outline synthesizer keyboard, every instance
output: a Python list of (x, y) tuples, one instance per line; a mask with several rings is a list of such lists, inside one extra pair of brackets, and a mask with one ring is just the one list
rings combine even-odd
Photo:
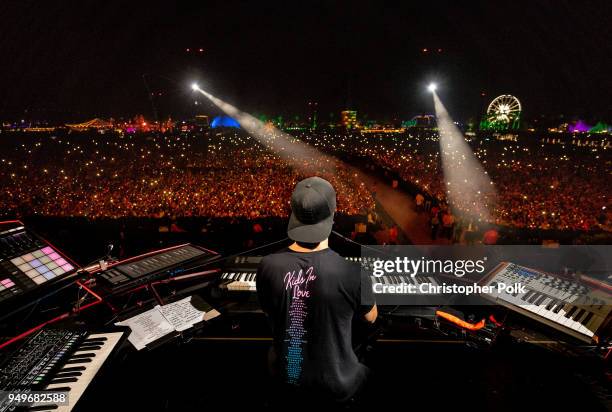
[(606, 292), (597, 290), (573, 280), (561, 278), (552, 274), (544, 273), (507, 262), (499, 264), (485, 279), (482, 285), (495, 286), (499, 283), (503, 283), (507, 285), (523, 284), (527, 291), (523, 293), (515, 293), (495, 292), (484, 297), (517, 312), (581, 340), (589, 342), (597, 337), (597, 332), (603, 328), (609, 321), (612, 304), (611, 297)]
[(195, 265), (205, 263), (219, 256), (214, 252), (189, 243), (151, 252), (131, 258), (109, 265), (107, 269), (98, 273), (98, 278), (101, 283), (113, 292), (118, 292), (130, 289), (140, 285), (162, 277), (176, 275), (184, 271), (187, 265)]
[(75, 273), (75, 264), (57, 249), (46, 241), (29, 230), (20, 221), (12, 221), (8, 222), (0, 222), (0, 306), (4, 307), (9, 305), (14, 308), (19, 306), (18, 301), (33, 301), (27, 297), (33, 292), (43, 292), (50, 289), (55, 285)]
[(259, 264), (263, 258), (263, 256), (238, 256), (228, 261), (221, 276), (221, 280), (220, 287), (229, 291), (241, 291), (256, 292), (256, 274)]
[[(220, 287), (229, 291), (239, 291), (256, 292), (256, 276), (257, 268), (264, 256), (241, 256), (233, 259), (229, 262), (221, 276), (221, 282)], [(372, 277), (373, 283), (380, 283), (388, 285), (399, 285), (403, 283), (417, 286), (428, 283), (437, 286), (438, 282), (433, 276), (418, 276), (414, 277), (401, 275), (387, 275), (379, 278)], [(349, 257), (345, 259), (371, 269), (371, 262), (375, 259), (368, 257)]]
[[(69, 400), (67, 404), (32, 404), (31, 409), (42, 411), (50, 410), (62, 412), (68, 412), (76, 405), (102, 367), (122, 341), (127, 332), (92, 333), (62, 329), (42, 329), (6, 358), (0, 366), (0, 390), (15, 393), (27, 393), (33, 391), (42, 391), (67, 392)], [(12, 411), (13, 407), (6, 397), (0, 400), (0, 412)]]

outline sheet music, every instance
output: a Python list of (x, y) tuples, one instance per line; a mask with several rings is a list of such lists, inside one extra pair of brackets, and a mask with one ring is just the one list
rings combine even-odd
[(201, 321), (207, 321), (219, 315), (219, 312), (208, 305), (211, 309), (207, 312), (196, 309), (191, 303), (191, 296), (162, 306), (158, 305), (150, 310), (115, 324), (121, 326), (128, 326), (132, 329), (128, 339), (137, 350), (141, 350), (147, 345), (172, 332), (182, 332), (192, 327), (197, 323)]
[(205, 312), (200, 311), (191, 305), (191, 296), (190, 296), (178, 301), (161, 306), (156, 306), (156, 307), (166, 319), (175, 329), (177, 331), (183, 331), (191, 328), (194, 324), (203, 320)]
[(116, 325), (123, 326), (128, 326), (132, 329), (128, 339), (137, 350), (141, 350), (148, 344), (174, 331), (175, 327), (164, 317), (157, 307), (150, 310), (125, 320), (121, 322), (117, 322)]

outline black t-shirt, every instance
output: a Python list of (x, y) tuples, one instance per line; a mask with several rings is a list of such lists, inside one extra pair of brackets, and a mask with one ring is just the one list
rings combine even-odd
[(362, 305), (362, 284), (359, 265), (348, 261), (329, 248), (318, 251), (302, 253), (288, 249), (266, 256), (261, 262), (257, 276), (257, 291), (260, 305), (271, 321), (277, 362), (276, 367), (286, 383), (306, 388), (339, 401), (350, 398), (364, 383), (368, 370), (359, 362), (351, 344), (353, 318), (367, 313), (372, 307), (374, 302), (371, 287), (364, 288), (364, 300)]

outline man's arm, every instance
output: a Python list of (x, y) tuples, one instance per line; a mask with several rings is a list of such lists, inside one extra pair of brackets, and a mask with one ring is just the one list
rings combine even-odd
[(368, 322), (370, 323), (374, 323), (377, 318), (378, 314), (377, 306), (375, 303), (374, 305), (370, 311), (364, 315), (364, 319)]
[(263, 270), (262, 269), (263, 264), (260, 264), (257, 270), (256, 279), (256, 290), (258, 301), (263, 312), (268, 316), (270, 312), (270, 298), (267, 292), (267, 286), (264, 280), (265, 275), (262, 274)]

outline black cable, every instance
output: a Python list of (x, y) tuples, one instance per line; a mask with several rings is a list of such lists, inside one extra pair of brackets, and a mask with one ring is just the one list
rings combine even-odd
[(352, 243), (361, 247), (375, 251), (379, 253), (385, 254), (389, 256), (392, 256), (392, 254), (383, 251), (367, 245), (364, 245), (349, 238), (345, 236), (334, 230), (333, 229), (331, 233), (332, 233), (348, 242)]
[(37, 300), (36, 300), (31, 309), (24, 317), (19, 323), (25, 323), (30, 317), (34, 312), (38, 306), (41, 300), (39, 299)]
[(76, 310), (77, 312), (80, 311), (80, 292), (82, 288), (82, 286), (80, 286), (77, 288), (76, 305)]
[[(364, 245), (349, 238), (345, 236), (334, 230), (332, 230), (332, 233), (348, 242), (355, 244), (361, 247), (375, 251), (378, 253), (384, 254), (388, 256), (394, 256), (391, 254), (367, 245)], [(387, 316), (391, 315), (399, 309), (399, 308), (404, 305), (395, 305), (395, 306), (390, 312), (380, 313)], [(441, 307), (438, 304), (437, 307)]]
[[(33, 305), (38, 305), (42, 301), (47, 298), (56, 294), (69, 287), (73, 285), (72, 281), (62, 286), (55, 290), (53, 290), (34, 300), (23, 305), (22, 305), (15, 309), (5, 314), (0, 315), (0, 321), (4, 320), (17, 313)], [(74, 274), (62, 279), (62, 281), (66, 281), (68, 279), (72, 279), (75, 274)]]

